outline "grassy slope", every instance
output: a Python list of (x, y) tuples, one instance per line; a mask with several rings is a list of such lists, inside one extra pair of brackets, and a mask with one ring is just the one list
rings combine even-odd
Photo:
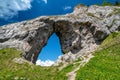
[(31, 64), (26, 63), (22, 64), (23, 65), (14, 62), (13, 59), (17, 57), (18, 59), (20, 56), (20, 51), (10, 48), (12, 49), (4, 49), (0, 50), (0, 80), (67, 80), (66, 73), (70, 72), (73, 68), (74, 70), (75, 65), (71, 64), (70, 64), (61, 71), (58, 70), (58, 67), (42, 67)]
[(89, 63), (87, 63), (84, 67), (80, 68), (80, 69), (77, 73), (77, 75), (76, 80), (120, 80), (120, 32), (118, 33), (114, 33), (107, 38), (102, 44), (100, 47), (100, 49), (96, 51), (94, 55), (95, 57), (91, 59)]
[[(120, 80), (120, 75), (119, 77), (120, 71), (120, 33), (114, 33), (108, 37), (103, 43), (100, 47), (100, 50), (99, 50), (95, 52), (95, 56), (94, 58), (90, 60), (90, 62), (80, 69), (77, 73), (77, 75), (76, 80)], [(67, 73), (73, 70), (78, 64), (75, 65), (71, 64), (70, 64), (62, 70), (60, 71), (59, 72), (58, 67), (46, 67), (34, 66), (36, 65), (26, 63), (22, 64), (23, 65), (13, 62), (13, 59), (17, 57), (18, 59), (20, 56), (20, 54), (21, 52), (15, 49), (3, 49), (1, 50), (0, 51), (0, 80), (67, 80), (66, 73)]]

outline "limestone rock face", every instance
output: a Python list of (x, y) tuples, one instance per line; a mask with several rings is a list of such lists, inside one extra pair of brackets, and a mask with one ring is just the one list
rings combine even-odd
[[(23, 52), (22, 57), (31, 62), (35, 63), (39, 54), (39, 53), (44, 46), (46, 45), (49, 38), (53, 33), (56, 33), (59, 38), (63, 53), (67, 54), (62, 56), (58, 59), (58, 62), (63, 59), (64, 61), (73, 61), (79, 57), (85, 55), (90, 54), (88, 53), (93, 52), (106, 37), (113, 32), (118, 31), (120, 31), (120, 7), (114, 6), (103, 6), (105, 7), (95, 5), (88, 7), (81, 5), (77, 5), (79, 6), (76, 6), (73, 12), (73, 13), (68, 14), (59, 16), (45, 16), (39, 17), (35, 19), (12, 24), (6, 25), (0, 27), (0, 49), (9, 47), (13, 47), (19, 49)], [(54, 43), (53, 46), (54, 48)]]
[(9, 25), (6, 25), (2, 27), (0, 27), (0, 48), (12, 47), (20, 49), (22, 51), (23, 51), (22, 57), (34, 63), (37, 59), (38, 55), (41, 50), (45, 45), (46, 44), (48, 39), (53, 32), (54, 32), (53, 30), (53, 26), (54, 22), (52, 20), (48, 20), (50, 19), (46, 17), (42, 18), (39, 19), (39, 18), (29, 21), (26, 21), (22, 22)]

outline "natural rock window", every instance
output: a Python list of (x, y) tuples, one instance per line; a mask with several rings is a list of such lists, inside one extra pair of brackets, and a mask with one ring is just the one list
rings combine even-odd
[(50, 38), (49, 38), (47, 43), (42, 49), (40, 53), (39, 52), (38, 60), (44, 61), (48, 60), (52, 61), (56, 61), (58, 57), (58, 56), (62, 55), (61, 47), (60, 42), (58, 37), (54, 32)]
[[(38, 57), (38, 56), (43, 48), (47, 43), (50, 37), (53, 33), (56, 33), (60, 40), (61, 50), (63, 53), (67, 55), (69, 53), (73, 54), (78, 55), (77, 57), (89, 54), (91, 52), (95, 51), (104, 39), (110, 34), (117, 31), (120, 31), (120, 18), (119, 14), (115, 14), (110, 16), (107, 16), (110, 14), (115, 12), (113, 11), (117, 8), (118, 9), (120, 8), (116, 6), (111, 7), (111, 6), (104, 7), (100, 6), (94, 6), (96, 5), (88, 7), (84, 6), (77, 6), (74, 11), (75, 12), (66, 15), (56, 16), (44, 16), (36, 18), (32, 20), (26, 21), (21, 22), (8, 25), (7, 25), (0, 27), (0, 49), (7, 48), (16, 48), (21, 50), (23, 52), (22, 53), (21, 57), (33, 63), (35, 63)], [(91, 16), (90, 14), (94, 14), (96, 16)], [(104, 15), (104, 17), (102, 17), (99, 15)], [(51, 44), (55, 47), (53, 42), (53, 44)], [(51, 51), (50, 54), (52, 55)], [(112, 26), (111, 24), (112, 22)]]

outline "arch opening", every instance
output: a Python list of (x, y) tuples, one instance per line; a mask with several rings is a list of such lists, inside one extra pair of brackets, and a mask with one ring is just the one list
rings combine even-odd
[(59, 56), (63, 54), (63, 52), (62, 52), (59, 38), (56, 34), (57, 33), (53, 33), (48, 40), (46, 45), (42, 48), (41, 52), (40, 52), (36, 62), (37, 65), (45, 66), (49, 66), (53, 64), (58, 58)]

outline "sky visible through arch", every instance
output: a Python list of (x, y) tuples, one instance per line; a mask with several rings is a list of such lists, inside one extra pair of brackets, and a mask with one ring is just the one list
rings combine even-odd
[(48, 59), (51, 60), (56, 61), (56, 60), (59, 55), (63, 55), (62, 54), (60, 43), (58, 36), (54, 33), (53, 35), (52, 33), (52, 35), (49, 39), (46, 45), (42, 50), (40, 56), (37, 58), (43, 60), (44, 61)]
[[(52, 15), (60, 15), (72, 12), (74, 8), (75, 5), (80, 4), (84, 4), (90, 6), (88, 5), (97, 4), (101, 4), (103, 0), (0, 0), (0, 26), (7, 24), (8, 24), (21, 21), (35, 18), (39, 16)], [(39, 59), (41, 59), (42, 61), (39, 60), (38, 63), (39, 64), (46, 65), (51, 64), (56, 60), (59, 55), (61, 55), (60, 44), (59, 45), (59, 40), (55, 34), (53, 34), (49, 40), (48, 42), (48, 46), (44, 47), (46, 48), (44, 52), (43, 49), (40, 57), (39, 55)], [(109, 1), (113, 3), (116, 1), (114, 0), (106, 0)], [(49, 60), (53, 60), (52, 61), (48, 61), (47, 59), (48, 58)], [(48, 55), (47, 58), (46, 57), (44, 56)], [(52, 54), (55, 54), (53, 57)], [(50, 49), (53, 48), (54, 50)], [(46, 62), (43, 62), (44, 61)]]

